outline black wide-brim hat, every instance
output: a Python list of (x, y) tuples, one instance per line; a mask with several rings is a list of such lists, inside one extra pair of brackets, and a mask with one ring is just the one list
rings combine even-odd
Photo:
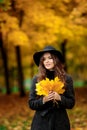
[(55, 47), (50, 46), (46, 46), (42, 51), (36, 52), (34, 53), (33, 58), (36, 65), (39, 66), (40, 60), (40, 59), (45, 52), (50, 52), (52, 54), (56, 55), (62, 64), (63, 62), (64, 64), (64, 59), (62, 53), (54, 48)]

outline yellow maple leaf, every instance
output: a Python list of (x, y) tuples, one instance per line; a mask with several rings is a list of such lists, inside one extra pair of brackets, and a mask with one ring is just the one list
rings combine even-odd
[(54, 91), (58, 93), (59, 94), (63, 94), (65, 90), (64, 87), (64, 83), (57, 77), (56, 76), (54, 80), (49, 80), (47, 77), (46, 80), (43, 80), (37, 83), (36, 84), (36, 91), (37, 95), (39, 95), (42, 96), (40, 95), (47, 96), (49, 93), (49, 91)]

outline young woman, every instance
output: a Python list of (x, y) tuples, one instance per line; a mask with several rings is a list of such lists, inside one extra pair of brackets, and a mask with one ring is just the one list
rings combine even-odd
[[(73, 86), (73, 82), (72, 77), (65, 72), (63, 66), (63, 57), (60, 51), (56, 50), (54, 47), (50, 46), (46, 46), (42, 51), (36, 52), (33, 56), (33, 58), (35, 62), (38, 67), (38, 74), (33, 77), (32, 82), (31, 88), (29, 96), (29, 107), (33, 110), (35, 110), (35, 114), (33, 118), (31, 126), (31, 130), (70, 130), (70, 122), (67, 113), (66, 109), (72, 109), (75, 104), (75, 98)], [(49, 94), (46, 96), (38, 96), (36, 92), (36, 84), (44, 79), (49, 78), (50, 81), (56, 77), (58, 77), (64, 83), (65, 91), (63, 94), (59, 94), (55, 91), (49, 91)], [(56, 101), (55, 106), (54, 104), (54, 100)]]

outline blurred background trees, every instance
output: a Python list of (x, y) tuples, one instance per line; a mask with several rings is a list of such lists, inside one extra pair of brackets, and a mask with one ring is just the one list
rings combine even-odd
[(53, 45), (58, 49), (62, 51), (65, 58), (65, 70), (72, 75), (74, 80), (87, 81), (87, 74), (86, 70), (87, 66), (87, 51), (87, 16), (87, 4), (86, 0), (81, 1), (81, 0), (45, 0), (47, 1), (41, 0), (7, 0), (0, 0), (0, 83), (1, 89), (5, 87), (8, 89), (6, 89), (7, 94), (10, 94), (14, 86), (19, 86), (18, 88), (20, 91), (20, 95), (23, 96), (25, 95), (24, 86), (25, 88), (25, 80), (27, 85), (27, 79), (30, 80), (35, 72), (37, 71), (36, 67), (33, 62), (32, 56), (34, 52), (39, 50), (41, 49), (46, 45)]

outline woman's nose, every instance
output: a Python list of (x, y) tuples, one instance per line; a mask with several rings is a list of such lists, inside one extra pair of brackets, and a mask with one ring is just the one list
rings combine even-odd
[(49, 61), (47, 58), (45, 62), (48, 63)]

